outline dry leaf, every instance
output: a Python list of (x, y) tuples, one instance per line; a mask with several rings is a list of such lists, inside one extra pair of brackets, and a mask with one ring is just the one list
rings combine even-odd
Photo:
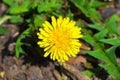
[(74, 65), (76, 65), (82, 63), (86, 63), (87, 62), (86, 58), (85, 58), (82, 56), (77, 56), (79, 57), (72, 58), (71, 57), (67, 63)]

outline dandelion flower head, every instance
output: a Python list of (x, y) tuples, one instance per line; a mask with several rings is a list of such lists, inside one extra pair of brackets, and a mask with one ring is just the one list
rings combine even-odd
[(79, 40), (79, 38), (82, 38), (82, 35), (80, 31), (82, 29), (80, 28), (76, 26), (75, 27), (76, 22), (72, 20), (70, 22), (70, 19), (68, 17), (64, 18), (61, 16), (57, 19), (53, 16), (51, 18), (52, 22), (50, 23), (47, 21), (45, 21), (42, 25), (43, 27), (39, 29), (39, 32), (37, 33), (39, 41), (38, 40), (38, 44), (42, 49), (43, 47), (45, 52), (44, 57), (50, 56), (50, 59), (55, 60), (57, 60), (59, 62), (63, 62), (68, 61), (70, 57), (74, 57), (78, 54), (80, 50), (81, 44)]

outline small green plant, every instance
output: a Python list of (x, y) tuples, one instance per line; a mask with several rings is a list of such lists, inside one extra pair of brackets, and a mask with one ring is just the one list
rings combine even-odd
[[(53, 16), (54, 14), (57, 15), (61, 12), (59, 11), (61, 7), (62, 3), (58, 2), (60, 1), (54, 0), (40, 0), (42, 1), (37, 0), (31, 1), (32, 0), (27, 0), (20, 2), (17, 0), (3, 0), (3, 2), (7, 4), (9, 7), (8, 11), (7, 11), (6, 15), (9, 15), (11, 17), (10, 20), (11, 23), (21, 23), (25, 22), (29, 25), (26, 25), (27, 29), (22, 32), (18, 38), (16, 42), (16, 46), (15, 51), (16, 57), (18, 57), (22, 54), (25, 53), (24, 49), (21, 47), (25, 45), (28, 46), (30, 46), (30, 43), (23, 42), (22, 40), (27, 38), (31, 36), (35, 36), (36, 35), (32, 35), (36, 33), (35, 31), (34, 33), (35, 29), (37, 29), (43, 25), (41, 24), (45, 21), (46, 17), (50, 17), (48, 16), (52, 14)], [(26, 16), (30, 16), (31, 17), (26, 17)]]
[(9, 32), (9, 30), (1, 27), (2, 24), (6, 21), (12, 17), (9, 16), (2, 16), (4, 17), (0, 18), (0, 34), (4, 34), (8, 32)]
[[(93, 24), (89, 24), (88, 27), (92, 29), (95, 29), (97, 32), (93, 34), (91, 30), (86, 28), (85, 27), (83, 31), (84, 33), (84, 37), (82, 38), (94, 48), (94, 50), (91, 50), (87, 51), (88, 54), (104, 62), (104, 64), (99, 64), (99, 66), (103, 68), (111, 75), (114, 80), (120, 80), (120, 71), (119, 66), (120, 64), (117, 64), (117, 59), (115, 53), (116, 48), (120, 46), (120, 34), (116, 23), (120, 18), (116, 15), (111, 16), (110, 18), (103, 23), (101, 20), (101, 19), (97, 11), (96, 12), (96, 7), (93, 6), (97, 6), (96, 5), (92, 3), (96, 3), (96, 1), (97, 0), (91, 0), (88, 4), (87, 1), (88, 0), (82, 0), (82, 1), (83, 2), (79, 3), (80, 1), (78, 0), (75, 1), (71, 0), (75, 5), (77, 7), (93, 22)], [(98, 6), (102, 6), (105, 4), (100, 2), (97, 2), (100, 5)], [(85, 5), (87, 6), (85, 7), (84, 7)], [(87, 5), (86, 4), (87, 3)]]
[[(91, 29), (92, 28), (97, 30), (99, 31), (95, 34), (92, 34), (87, 31), (85, 32), (87, 32), (83, 39), (87, 42), (96, 49), (94, 50), (87, 51), (88, 54), (106, 63), (104, 64), (99, 64), (101, 67), (108, 71), (108, 73), (112, 76), (114, 80), (119, 80), (120, 78), (119, 64), (117, 64), (115, 52), (116, 48), (120, 46), (120, 42), (118, 28), (117, 30), (116, 21), (115, 23), (117, 16), (113, 15), (109, 20), (105, 22), (105, 25), (104, 23), (98, 26), (97, 24), (89, 25)], [(109, 45), (107, 47), (107, 44), (111, 44)], [(100, 28), (101, 26), (101, 30)]]

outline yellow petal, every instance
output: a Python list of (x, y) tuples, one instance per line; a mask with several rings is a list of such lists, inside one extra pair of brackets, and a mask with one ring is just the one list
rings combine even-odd
[(52, 20), (52, 25), (55, 30), (57, 25), (56, 19), (53, 15), (51, 18)]
[(46, 25), (49, 29), (53, 30), (53, 28), (51, 24), (47, 21), (44, 22), (46, 23), (42, 24), (46, 27)]
[(50, 53), (50, 51), (47, 51), (44, 55), (44, 57), (47, 57)]
[(57, 27), (61, 27), (62, 20), (63, 20), (61, 15), (57, 20)]

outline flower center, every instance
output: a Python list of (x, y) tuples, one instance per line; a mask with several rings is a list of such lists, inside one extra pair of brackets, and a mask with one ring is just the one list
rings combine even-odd
[(62, 28), (58, 29), (57, 28), (54, 32), (53, 30), (52, 38), (53, 44), (59, 49), (66, 50), (70, 44), (70, 33), (67, 29), (63, 29)]

